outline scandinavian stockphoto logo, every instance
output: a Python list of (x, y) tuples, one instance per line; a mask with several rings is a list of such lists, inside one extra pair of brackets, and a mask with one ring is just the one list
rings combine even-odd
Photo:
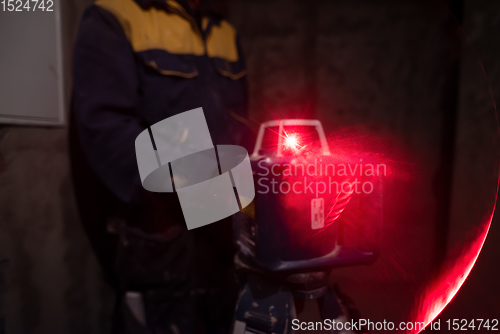
[(253, 177), (249, 157), (246, 149), (240, 146), (228, 145), (218, 145), (214, 147), (202, 108), (197, 108), (168, 118), (156, 123), (149, 128), (140, 133), (135, 142), (136, 154), (140, 177), (143, 187), (147, 190), (153, 192), (176, 192), (179, 198), (181, 206), (188, 229), (192, 229), (206, 225), (230, 216), (249, 205), (255, 196)]

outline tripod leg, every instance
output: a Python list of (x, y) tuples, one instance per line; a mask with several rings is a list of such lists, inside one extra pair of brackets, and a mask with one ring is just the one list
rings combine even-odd
[(283, 286), (274, 284), (254, 276), (249, 278), (247, 283), (241, 293), (235, 311), (235, 320), (233, 328), (233, 334), (262, 333), (270, 333), (285, 334), (292, 333), (291, 324), (292, 320), (296, 318), (293, 296), (289, 290)]
[(332, 327), (331, 334), (354, 334), (357, 332), (353, 330), (352, 325), (353, 324), (350, 320), (348, 314), (346, 314), (342, 307), (341, 302), (338, 297), (330, 287), (322, 297), (318, 299), (318, 305), (321, 315), (322, 319), (326, 320), (327, 319), (331, 321)]

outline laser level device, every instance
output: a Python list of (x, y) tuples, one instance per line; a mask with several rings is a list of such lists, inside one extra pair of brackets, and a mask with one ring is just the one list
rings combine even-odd
[[(288, 119), (265, 122), (261, 125), (251, 160), (256, 193), (253, 203), (236, 216), (234, 222), (235, 241), (239, 249), (235, 261), (244, 283), (235, 311), (234, 334), (255, 333), (292, 333), (292, 321), (297, 318), (297, 306), (302, 304), (305, 299), (317, 299), (322, 318), (347, 321), (349, 317), (336, 293), (329, 286), (328, 279), (333, 268), (341, 266), (372, 263), (377, 257), (378, 238), (382, 224), (382, 178), (374, 163), (361, 154), (339, 154), (331, 152), (321, 123), (317, 120)], [(347, 330), (333, 330), (332, 333), (355, 333)]]

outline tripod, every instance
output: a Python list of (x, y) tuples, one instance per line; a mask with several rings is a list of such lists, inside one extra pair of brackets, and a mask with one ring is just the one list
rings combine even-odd
[(324, 329), (336, 334), (355, 334), (350, 330), (345, 330), (344, 323), (349, 320), (348, 312), (339, 297), (328, 284), (329, 271), (322, 271), (278, 276), (254, 272), (248, 274), (245, 285), (241, 292), (236, 307), (233, 334), (240, 334), (253, 333), (257, 334), (266, 333), (274, 333), (281, 334), (292, 333), (298, 329), (306, 329), (306, 323), (298, 319), (297, 306), (303, 305), (306, 300), (316, 300), (323, 323), (315, 325), (316, 330), (318, 325)]

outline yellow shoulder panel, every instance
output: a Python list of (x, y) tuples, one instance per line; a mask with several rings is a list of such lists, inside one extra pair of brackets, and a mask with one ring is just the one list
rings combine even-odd
[(183, 54), (204, 55), (203, 39), (195, 31), (189, 21), (181, 16), (173, 13), (168, 13), (160, 9), (152, 8), (145, 10), (141, 7), (133, 0), (97, 0), (95, 4), (113, 14), (121, 24), (127, 37), (131, 43), (134, 51), (139, 52), (154, 49), (160, 49), (175, 54)]
[(215, 25), (213, 26), (209, 35), (207, 39), (207, 52), (209, 57), (217, 57), (226, 59), (228, 61), (233, 62), (238, 61), (238, 53), (236, 43), (236, 30), (228, 21), (222, 20), (219, 26)]

